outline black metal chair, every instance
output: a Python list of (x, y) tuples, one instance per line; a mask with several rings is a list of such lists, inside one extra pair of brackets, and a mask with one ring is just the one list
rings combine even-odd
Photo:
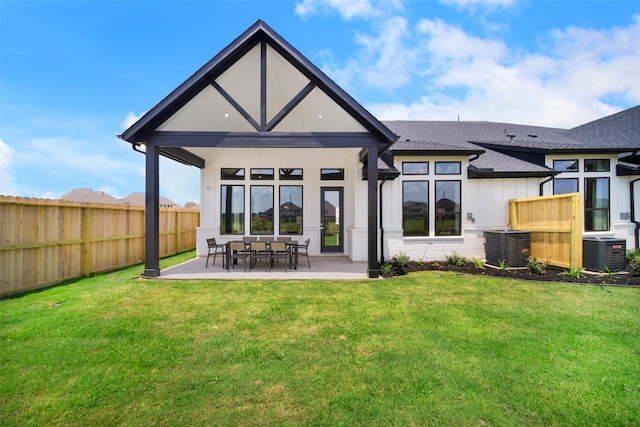
[(269, 267), (270, 271), (274, 264), (274, 260), (284, 259), (285, 274), (287, 271), (289, 262), (290, 254), (286, 242), (280, 241), (274, 241), (270, 243)]
[(226, 244), (217, 244), (215, 237), (207, 239), (208, 251), (206, 264), (205, 268), (209, 268), (208, 267), (209, 256), (213, 255), (213, 261), (212, 265), (215, 265), (217, 255), (220, 254), (222, 255), (223, 265), (222, 264), (223, 269), (225, 268)]
[(256, 261), (260, 259), (264, 259), (264, 260), (267, 265), (266, 272), (268, 269), (269, 257), (270, 253), (267, 247), (267, 242), (263, 241), (250, 241), (250, 265), (253, 269), (256, 265)]
[(242, 259), (244, 263), (244, 271), (246, 272), (247, 257), (249, 259), (251, 255), (251, 251), (247, 249), (246, 245), (244, 241), (232, 241), (228, 243), (227, 264), (227, 269), (229, 272), (232, 265), (234, 269), (235, 268), (234, 264), (237, 263), (237, 260)]
[(310, 239), (307, 239), (303, 244), (299, 243), (297, 247), (298, 252), (298, 256), (306, 256), (307, 258), (309, 270), (310, 268), (310, 263), (308, 251), (309, 247)]

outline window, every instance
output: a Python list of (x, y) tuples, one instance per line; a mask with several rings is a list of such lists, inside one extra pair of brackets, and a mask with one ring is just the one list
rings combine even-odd
[(274, 178), (274, 169), (264, 169), (252, 168), (250, 172), (251, 172), (251, 180), (273, 180)]
[(610, 172), (610, 164), (609, 159), (584, 159), (584, 172)]
[(266, 235), (270, 235), (274, 234), (274, 211), (273, 186), (251, 186), (251, 219), (250, 234)]
[(303, 178), (303, 169), (295, 168), (283, 168), (279, 169), (279, 179), (282, 180), (302, 180)]
[(578, 178), (564, 178), (560, 179), (553, 179), (553, 194), (555, 195), (571, 193), (577, 192), (579, 191), (578, 186)]
[(429, 229), (428, 181), (403, 181), (403, 236), (427, 236)]
[(344, 169), (321, 169), (321, 180), (344, 180)]
[(461, 233), (461, 181), (436, 181), (435, 184), (435, 236), (459, 236)]
[(221, 218), (220, 222), (221, 226), (221, 234), (244, 234), (244, 186), (222, 185), (221, 188)]
[(221, 171), (221, 179), (224, 180), (244, 180), (245, 178), (245, 169), (243, 168), (222, 168)]
[(429, 162), (402, 162), (402, 175), (428, 175), (429, 171)]
[(461, 175), (461, 162), (435, 162), (435, 175)]
[(303, 217), (303, 197), (302, 186), (290, 186), (280, 186), (280, 191), (279, 226), (279, 234), (292, 234), (301, 235), (302, 233)]
[(578, 172), (578, 159), (572, 159), (570, 160), (553, 160), (553, 169), (558, 171), (565, 172)]
[(585, 219), (585, 231), (605, 231), (609, 230), (609, 178), (599, 177), (601, 178), (585, 178)]

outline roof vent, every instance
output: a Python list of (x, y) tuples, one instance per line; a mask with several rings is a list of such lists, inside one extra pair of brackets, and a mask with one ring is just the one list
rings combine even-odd
[(533, 138), (537, 138), (537, 134), (528, 134), (528, 137)]

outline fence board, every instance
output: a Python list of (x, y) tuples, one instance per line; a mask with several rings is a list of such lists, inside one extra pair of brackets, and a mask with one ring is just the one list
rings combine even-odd
[(567, 194), (509, 200), (509, 221), (512, 229), (531, 231), (531, 254), (537, 258), (546, 261), (551, 265), (567, 268), (582, 268), (582, 197), (580, 192)]
[[(70, 279), (141, 263), (144, 259), (145, 223), (144, 207), (133, 206), (94, 204), (52, 200), (0, 196), (0, 296), (48, 286)], [(160, 208), (161, 257), (193, 249), (196, 245), (196, 228), (199, 224), (200, 215), (198, 210), (173, 208)]]

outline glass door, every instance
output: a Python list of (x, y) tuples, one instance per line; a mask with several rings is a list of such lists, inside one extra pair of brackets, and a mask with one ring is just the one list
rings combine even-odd
[(321, 252), (343, 252), (343, 222), (341, 217), (343, 213), (343, 187), (321, 187)]

